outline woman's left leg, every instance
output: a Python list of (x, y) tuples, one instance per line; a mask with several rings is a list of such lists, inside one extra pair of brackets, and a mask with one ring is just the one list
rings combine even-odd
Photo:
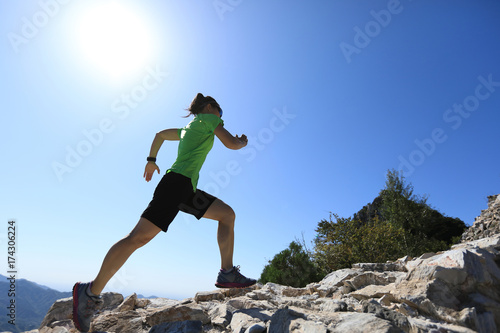
[(255, 284), (256, 280), (243, 276), (239, 271), (239, 266), (234, 268), (233, 261), (234, 239), (234, 228), (235, 214), (232, 208), (219, 199), (216, 199), (209, 207), (203, 216), (203, 217), (219, 221), (217, 236), (221, 257), (221, 270), (218, 275), (215, 285), (219, 288), (245, 288)]
[(231, 207), (219, 199), (216, 199), (210, 206), (202, 217), (218, 221), (218, 226), (217, 239), (220, 251), (221, 259), (221, 268), (225, 270), (230, 270), (233, 266), (234, 236), (235, 213)]

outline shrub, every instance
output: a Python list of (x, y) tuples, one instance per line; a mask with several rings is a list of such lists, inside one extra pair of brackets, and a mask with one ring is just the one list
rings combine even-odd
[(377, 220), (363, 224), (356, 220), (349, 218), (342, 218), (335, 214), (331, 214), (330, 219), (321, 221), (316, 230), (318, 234), (315, 241), (314, 258), (322, 270), (331, 271), (351, 267), (352, 264), (362, 262), (384, 262), (388, 260), (395, 260), (401, 255), (402, 251), (400, 240), (404, 232), (403, 228), (397, 227), (387, 222)]
[(402, 174), (393, 170), (387, 172), (387, 178), (385, 187), (373, 202), (364, 207), (351, 218), (343, 218), (331, 213), (329, 220), (322, 220), (318, 224), (313, 257), (321, 270), (329, 272), (333, 270), (351, 267), (352, 263), (367, 262), (384, 262), (408, 255), (415, 257), (427, 252), (435, 252), (448, 249), (466, 229), (465, 223), (459, 219), (445, 216), (427, 204), (427, 198), (419, 196), (413, 194), (413, 186), (406, 182)]
[(300, 243), (294, 241), (290, 243), (288, 248), (275, 255), (273, 259), (268, 262), (263, 271), (259, 280), (263, 284), (270, 282), (299, 288), (303, 287), (312, 282), (318, 282), (325, 276), (319, 270), (317, 265), (312, 260), (308, 253)]

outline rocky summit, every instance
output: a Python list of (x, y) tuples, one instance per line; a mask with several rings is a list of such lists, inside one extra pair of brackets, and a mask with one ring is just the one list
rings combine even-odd
[[(275, 332), (343, 332), (391, 332), (428, 332), (435, 333), (454, 332), (467, 333), (472, 332), (489, 333), (500, 332), (500, 233), (498, 226), (500, 211), (500, 196), (490, 197), (488, 207), (464, 235), (462, 243), (453, 246), (450, 250), (437, 253), (427, 253), (417, 258), (404, 257), (393, 262), (379, 263), (359, 263), (350, 268), (333, 271), (320, 282), (310, 284), (303, 288), (295, 288), (270, 283), (245, 289), (233, 289), (199, 292), (192, 298), (180, 301), (160, 298), (154, 299), (140, 299), (134, 294), (124, 299), (122, 295), (114, 293), (103, 293), (104, 304), (101, 309), (93, 318), (92, 329), (97, 332), (155, 333), (172, 332), (236, 332), (240, 333)], [(65, 298), (55, 302), (42, 322), (40, 329), (31, 332), (46, 333), (78, 332), (71, 322), (72, 298)]]
[(500, 234), (500, 194), (498, 195), (488, 196), (488, 208), (482, 211), (480, 215), (476, 218), (473, 224), (462, 236), (461, 242), (464, 242), (489, 237), (496, 234)]

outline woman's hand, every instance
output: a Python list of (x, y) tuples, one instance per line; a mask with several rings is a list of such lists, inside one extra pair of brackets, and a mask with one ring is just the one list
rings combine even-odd
[(160, 169), (159, 168), (156, 164), (155, 162), (148, 162), (146, 165), (144, 175), (145, 180), (148, 182), (151, 180), (155, 170), (159, 173), (158, 174), (160, 173)]
[(247, 145), (248, 141), (247, 136), (243, 134), (239, 137), (237, 134), (236, 137), (241, 143), (243, 148), (244, 147)]

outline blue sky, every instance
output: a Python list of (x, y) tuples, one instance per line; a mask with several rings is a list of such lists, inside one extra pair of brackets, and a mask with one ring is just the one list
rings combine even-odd
[[(500, 2), (491, 0), (469, 1), (392, 0), (388, 1), (230, 1), (226, 0), (168, 1), (32, 0), (0, 4), (2, 102), (0, 219), (4, 224), (0, 237), (4, 244), (9, 219), (17, 220), (17, 261), (19, 276), (66, 292), (78, 280), (86, 281), (94, 278), (109, 247), (133, 229), (161, 177), (157, 174), (149, 184), (142, 177), (152, 139), (157, 131), (186, 125), (185, 109), (198, 91), (216, 98), (224, 110), (225, 127), (233, 134), (247, 134), (250, 145), (241, 151), (230, 151), (217, 141), (202, 170), (199, 185), (231, 205), (237, 213), (235, 259), (244, 274), (258, 279), (266, 262), (303, 234), (308, 244), (314, 237), (317, 223), (331, 212), (348, 217), (373, 200), (384, 186), (387, 169), (402, 169), (418, 194), (430, 196), (428, 202), (443, 213), (471, 224), (487, 205), (486, 196), (500, 193), (499, 153), (500, 60)], [(176, 298), (192, 297), (197, 291), (212, 290), (220, 263), (214, 221), (197, 219), (180, 213), (168, 231), (134, 253), (106, 290)], [(162, 175), (174, 161), (178, 145), (166, 141), (157, 156)]]

